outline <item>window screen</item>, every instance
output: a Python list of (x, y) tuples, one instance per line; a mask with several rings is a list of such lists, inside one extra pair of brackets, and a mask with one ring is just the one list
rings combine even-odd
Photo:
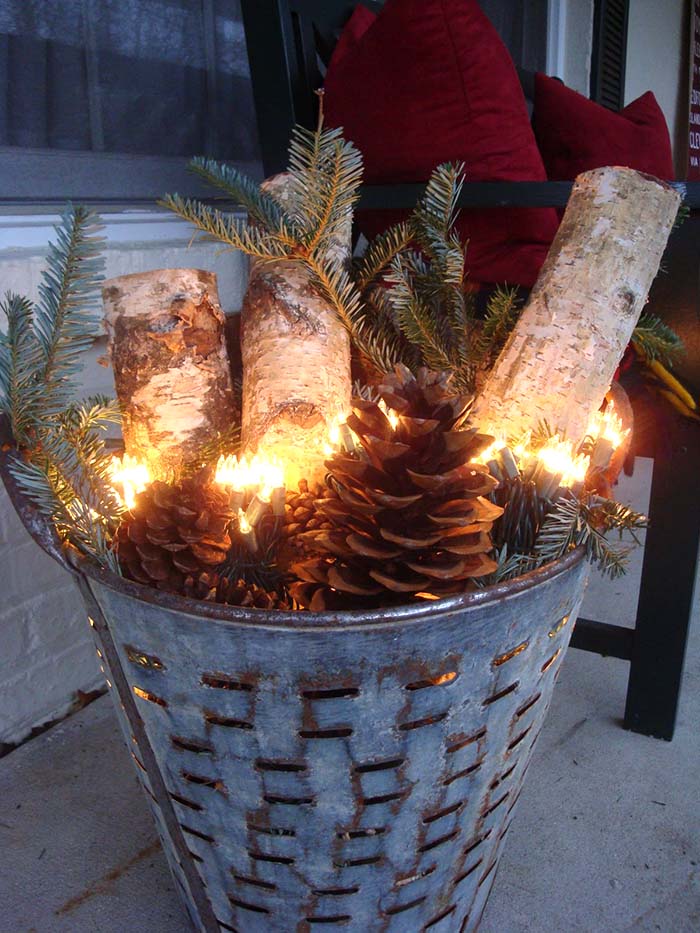
[(0, 96), (0, 146), (23, 148), (118, 153), (168, 157), (201, 154), (243, 160), (256, 158), (255, 125), (245, 43), (237, 0), (3, 0), (0, 4), (0, 66), (5, 91)]

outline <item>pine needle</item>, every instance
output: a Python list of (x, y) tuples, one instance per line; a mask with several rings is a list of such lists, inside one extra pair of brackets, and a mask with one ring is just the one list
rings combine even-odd
[(30, 300), (9, 292), (0, 304), (0, 311), (5, 314), (8, 324), (7, 334), (0, 332), (0, 404), (10, 420), (13, 435), (18, 444), (26, 444), (33, 425), (39, 387), (35, 377), (36, 337), (32, 327), (33, 307)]
[(683, 342), (674, 331), (657, 317), (645, 312), (641, 317), (632, 335), (632, 342), (648, 361), (658, 360), (664, 364), (671, 364), (684, 350)]

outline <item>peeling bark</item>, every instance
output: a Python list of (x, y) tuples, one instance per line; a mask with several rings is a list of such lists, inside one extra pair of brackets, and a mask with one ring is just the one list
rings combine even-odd
[(679, 194), (666, 183), (626, 168), (605, 167), (581, 174), (577, 179), (561, 225), (528, 302), (475, 403), (472, 419), (484, 430), (518, 437), (544, 420), (575, 442), (582, 440), (591, 414), (599, 409), (645, 303), (681, 202)]
[(202, 446), (230, 427), (234, 403), (224, 336), (225, 319), (218, 302), (216, 277), (213, 273), (192, 269), (165, 269), (123, 276), (107, 281), (103, 288), (105, 318), (118, 398), (123, 412), (125, 452), (148, 464), (152, 477), (166, 479), (186, 465), (197, 464)]
[[(314, 287), (309, 273), (299, 261), (253, 262), (249, 285), (243, 302), (241, 322), (241, 349), (243, 368), (242, 440), (245, 450), (273, 456), (284, 463), (286, 483), (293, 488), (302, 477), (311, 482), (323, 480), (329, 427), (349, 411), (351, 388), (349, 335), (335, 312)], [(287, 198), (284, 176), (273, 176), (263, 186), (283, 203)], [(342, 258), (349, 259), (351, 221), (349, 217), (347, 236), (334, 248)]]

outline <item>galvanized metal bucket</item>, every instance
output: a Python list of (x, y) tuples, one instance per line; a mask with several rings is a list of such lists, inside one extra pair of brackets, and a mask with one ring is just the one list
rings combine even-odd
[[(374, 612), (300, 613), (232, 609), (164, 595), (87, 564), (71, 569), (80, 587), (123, 730), (177, 884), (197, 930), (246, 933), (340, 929), (355, 933), (454, 933), (476, 929), (494, 879), (504, 841), (582, 598), (588, 568), (581, 552), (574, 552), (563, 560), (504, 585), (439, 601)], [(5, 472), (6, 484), (29, 531), (59, 560), (66, 561), (51, 532), (17, 493)]]

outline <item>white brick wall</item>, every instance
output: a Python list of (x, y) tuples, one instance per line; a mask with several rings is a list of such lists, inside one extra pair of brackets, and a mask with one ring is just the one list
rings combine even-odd
[[(13, 510), (0, 483), (0, 743), (14, 743), (26, 737), (33, 727), (67, 713), (78, 690), (92, 690), (102, 681), (86, 619), (77, 591), (67, 574), (30, 539)], [(237, 253), (220, 253), (216, 244), (198, 244), (188, 249), (191, 227), (160, 213), (139, 212), (107, 216), (106, 274), (110, 276), (157, 268), (188, 266), (209, 269), (217, 273), (221, 303), (226, 310), (238, 310), (247, 278), (247, 264)], [(0, 292), (11, 290), (36, 298), (46, 245), (57, 217), (30, 215), (0, 218)], [(86, 358), (81, 395), (103, 392), (114, 394), (110, 371), (96, 364), (97, 358), (104, 353), (104, 338), (99, 338)]]

